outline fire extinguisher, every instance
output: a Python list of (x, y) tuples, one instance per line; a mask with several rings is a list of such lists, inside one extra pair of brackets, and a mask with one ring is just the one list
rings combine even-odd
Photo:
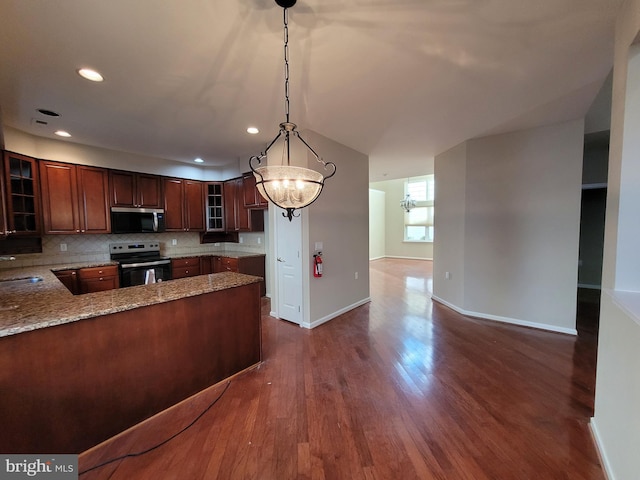
[(313, 255), (314, 259), (314, 266), (313, 273), (314, 277), (322, 277), (323, 270), (322, 259), (322, 254), (323, 253), (319, 252), (318, 253)]

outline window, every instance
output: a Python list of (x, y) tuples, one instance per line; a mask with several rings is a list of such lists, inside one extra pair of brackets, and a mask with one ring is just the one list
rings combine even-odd
[(408, 242), (433, 242), (434, 234), (433, 219), (434, 221), (434, 175), (428, 175), (426, 176), (410, 178), (405, 182), (405, 195), (409, 194), (411, 199), (415, 201), (416, 206), (409, 211), (404, 213), (404, 240)]

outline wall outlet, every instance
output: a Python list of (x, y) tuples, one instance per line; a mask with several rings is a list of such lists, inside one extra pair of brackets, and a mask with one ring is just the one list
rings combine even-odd
[(257, 237), (257, 243), (260, 244), (261, 244), (261, 237)]
[(445, 272), (445, 278), (446, 280), (450, 280), (452, 276), (450, 272)]
[(354, 276), (357, 281), (358, 277), (358, 272), (356, 271), (354, 275)]
[(315, 242), (315, 249), (316, 251), (320, 251), (323, 250), (323, 242)]
[(65, 243), (61, 243), (60, 246), (60, 251), (65, 252), (67, 251), (67, 244)]
[(177, 239), (173, 239), (172, 238), (171, 243), (173, 246), (177, 245)]
[(239, 236), (239, 243), (242, 244), (244, 243), (244, 239), (243, 236)]

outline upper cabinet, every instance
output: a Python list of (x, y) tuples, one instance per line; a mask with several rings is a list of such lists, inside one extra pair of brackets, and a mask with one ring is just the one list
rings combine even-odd
[(103, 233), (110, 233), (109, 195), (108, 170), (101, 168), (48, 161), (41, 161), (39, 165), (42, 193), (44, 232), (48, 234)]
[(5, 235), (28, 236), (37, 236), (41, 234), (40, 205), (40, 187), (36, 160), (30, 157), (5, 151), (3, 156), (4, 164), (4, 179), (6, 191), (6, 205), (5, 218), (6, 228), (4, 229)]
[(163, 178), (164, 193), (165, 225), (167, 231), (205, 231), (204, 184), (198, 181), (175, 178)]
[(244, 204), (245, 199), (244, 177), (239, 177), (224, 182), (225, 228), (226, 232), (238, 232), (249, 231), (253, 232), (264, 231), (264, 207), (260, 208), (247, 208)]
[(205, 184), (206, 206), (206, 232), (219, 232), (224, 231), (224, 207), (223, 182), (209, 182)]
[(6, 215), (7, 210), (6, 201), (5, 190), (4, 167), (3, 169), (4, 162), (2, 157), (0, 157), (0, 239), (4, 239), (8, 234), (7, 216)]
[(243, 188), (242, 177), (234, 179), (228, 180), (224, 182), (225, 223), (226, 231), (232, 232), (249, 231), (249, 211), (244, 207), (243, 194)]
[(259, 208), (268, 208), (268, 201), (261, 195), (256, 187), (256, 180), (254, 175), (250, 172), (243, 174), (242, 180), (243, 198), (244, 207)]
[(156, 175), (111, 170), (109, 173), (110, 195), (110, 205), (121, 207), (137, 207), (162, 208), (162, 184), (161, 177)]

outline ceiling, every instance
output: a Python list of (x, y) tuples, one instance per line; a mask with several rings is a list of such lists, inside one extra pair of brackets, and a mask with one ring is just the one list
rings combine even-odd
[[(469, 138), (584, 117), (612, 66), (614, 17), (622, 0), (300, 0), (289, 12), (291, 119), (301, 131), (309, 129), (370, 156), (370, 181), (425, 174), (434, 156)], [(273, 0), (57, 0), (0, 0), (0, 104), (3, 124), (40, 136), (55, 138), (52, 131), (63, 128), (73, 134), (69, 141), (191, 163), (200, 156), (208, 167), (221, 166), (262, 151), (284, 121), (283, 13)], [(99, 70), (106, 79), (101, 83), (88, 82), (74, 72), (85, 65)], [(57, 118), (42, 116), (36, 109), (48, 109), (62, 114)], [(250, 124), (261, 131), (253, 137), (245, 132)]]

